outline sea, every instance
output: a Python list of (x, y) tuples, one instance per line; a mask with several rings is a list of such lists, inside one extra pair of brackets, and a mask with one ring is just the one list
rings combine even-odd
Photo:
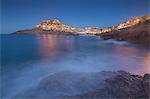
[(85, 72), (113, 71), (123, 70), (132, 73), (130, 74), (135, 74), (142, 75), (146, 73), (150, 73), (150, 52), (149, 48), (140, 45), (132, 44), (128, 42), (124, 41), (107, 40), (103, 40), (100, 36), (76, 36), (54, 35), (40, 35), (20, 34), (16, 35), (7, 34), (3, 35), (0, 35), (1, 37), (1, 82), (2, 96), (4, 99), (8, 99), (22, 91), (27, 89), (39, 83), (41, 79), (58, 72), (62, 71)]

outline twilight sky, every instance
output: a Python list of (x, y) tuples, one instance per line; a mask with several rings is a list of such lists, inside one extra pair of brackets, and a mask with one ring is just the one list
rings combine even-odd
[(28, 29), (35, 27), (35, 25), (41, 22), (42, 20), (47, 19), (58, 19), (63, 23), (67, 25), (69, 25), (77, 27), (94, 26), (101, 27), (106, 27), (118, 24), (127, 20), (128, 19), (147, 14), (149, 14), (148, 8), (149, 9), (150, 0), (2, 0), (2, 28), (1, 33), (11, 33), (17, 31), (17, 30)]

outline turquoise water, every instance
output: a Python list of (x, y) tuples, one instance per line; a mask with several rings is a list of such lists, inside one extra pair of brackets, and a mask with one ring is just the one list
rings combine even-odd
[(38, 83), (43, 78), (54, 73), (66, 70), (71, 71), (88, 72), (107, 71), (111, 71), (124, 70), (136, 74), (142, 74), (150, 72), (150, 53), (149, 49), (136, 45), (125, 42), (118, 42), (113, 40), (103, 41), (100, 37), (96, 36), (77, 36), (45, 35), (1, 35), (1, 62), (2, 84), (2, 97), (10, 97), (15, 95), (22, 91), (32, 87)]

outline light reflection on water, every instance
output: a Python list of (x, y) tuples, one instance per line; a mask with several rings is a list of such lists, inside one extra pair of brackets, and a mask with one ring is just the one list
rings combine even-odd
[(38, 52), (42, 55), (40, 56), (49, 56), (53, 57), (57, 54), (57, 50), (59, 50), (59, 48), (58, 41), (54, 38), (51, 36), (51, 37), (46, 35), (42, 35), (39, 40), (40, 50), (40, 52)]
[(115, 41), (109, 42), (101, 40), (99, 37), (73, 36), (68, 36), (46, 35), (41, 35), (37, 36), (29, 35), (19, 35), (13, 36), (7, 35), (9, 36), (2, 37), (2, 88), (5, 90), (1, 93), (5, 96), (10, 96), (15, 94), (25, 89), (37, 84), (41, 79), (53, 73), (65, 70), (85, 72), (106, 71), (110, 71), (125, 70), (132, 73), (138, 74), (142, 74), (150, 72), (150, 51), (146, 49), (126, 43), (118, 43)]
[(118, 46), (115, 47), (115, 52), (117, 55), (118, 56), (116, 60), (119, 60), (117, 61), (124, 63), (121, 65), (124, 65), (124, 69), (122, 70), (130, 71), (131, 73), (142, 74), (150, 72), (150, 63), (149, 61), (150, 53), (144, 54), (146, 53), (144, 53), (140, 50), (134, 47), (126, 47), (122, 45)]
[(48, 56), (55, 57), (59, 52), (60, 51), (62, 50), (63, 51), (66, 49), (63, 49), (63, 47), (67, 49), (72, 49), (74, 45), (73, 44), (73, 40), (70, 40), (66, 39), (70, 37), (69, 36), (59, 40), (58, 39), (56, 35), (51, 36), (47, 35), (44, 35), (40, 36), (38, 40), (40, 41), (38, 41), (39, 45), (39, 52), (41, 55), (42, 56)]
[(149, 73), (150, 73), (150, 52), (144, 56), (144, 66), (143, 67), (144, 69), (142, 73), (146, 73), (144, 72)]
[[(104, 43), (100, 38), (96, 37), (78, 37), (66, 36), (62, 36), (52, 35), (54, 36), (48, 35), (43, 35), (38, 37), (39, 50), (38, 52), (42, 58), (46, 67), (50, 68), (55, 65), (56, 68), (53, 68), (57, 71), (63, 70), (84, 71), (88, 72), (93, 71), (100, 71), (104, 70), (108, 71), (125, 70), (132, 73), (139, 74), (143, 74), (149, 72), (150, 72), (149, 67), (149, 51), (136, 47), (124, 42), (123, 43), (119, 42), (117, 45), (117, 41), (109, 41), (108, 43)], [(53, 65), (50, 63), (54, 63)]]

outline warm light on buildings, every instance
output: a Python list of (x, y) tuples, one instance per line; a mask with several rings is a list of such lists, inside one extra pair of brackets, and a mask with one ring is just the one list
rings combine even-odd
[(56, 19), (52, 20), (45, 20), (41, 23), (36, 26), (36, 28), (42, 29), (45, 30), (59, 31), (68, 32), (73, 32), (81, 34), (99, 34), (109, 32), (113, 32), (111, 31), (122, 29), (127, 28), (140, 23), (141, 22), (143, 21), (141, 20), (148, 19), (150, 18), (150, 16), (143, 16), (145, 17), (136, 18), (128, 21), (121, 24), (119, 24), (116, 26), (114, 26), (106, 28), (93, 27), (77, 28), (70, 26), (62, 24), (59, 20)]

